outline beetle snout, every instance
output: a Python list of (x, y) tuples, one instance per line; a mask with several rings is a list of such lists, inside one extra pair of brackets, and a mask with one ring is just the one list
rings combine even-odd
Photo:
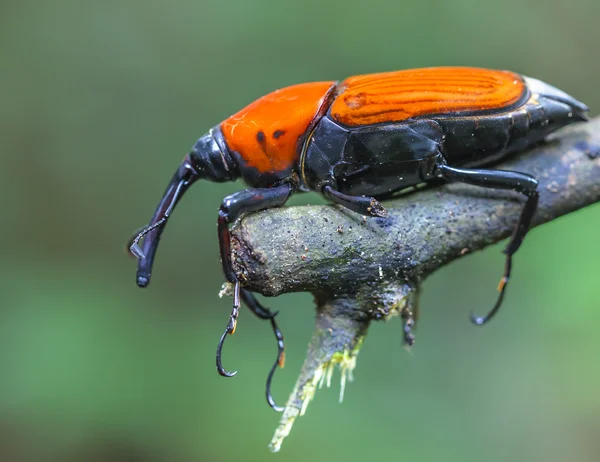
[[(180, 165), (170, 182), (148, 226), (138, 234), (133, 240), (130, 247), (130, 252), (138, 258), (138, 270), (136, 280), (138, 287), (145, 287), (149, 284), (151, 275), (154, 258), (160, 239), (161, 235), (168, 220), (175, 207), (187, 189), (196, 181), (201, 177), (197, 169), (192, 155), (188, 154)], [(141, 246), (138, 243), (143, 239)]]

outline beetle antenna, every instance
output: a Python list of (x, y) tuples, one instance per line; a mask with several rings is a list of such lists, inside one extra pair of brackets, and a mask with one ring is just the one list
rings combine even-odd
[[(191, 156), (187, 155), (171, 180), (159, 204), (149, 225), (131, 239), (129, 247), (130, 253), (139, 259), (136, 279), (138, 286), (145, 287), (149, 284), (154, 257), (164, 228), (173, 210), (185, 192), (200, 176), (193, 166)], [(143, 238), (141, 246), (139, 243)]]
[(144, 254), (139, 245), (139, 241), (147, 234), (161, 225), (166, 222), (167, 218), (163, 216), (163, 218), (153, 225), (144, 228), (140, 231), (133, 235), (128, 244), (128, 250), (131, 255), (139, 259), (144, 259)]
[(265, 393), (267, 401), (270, 407), (277, 412), (282, 412), (284, 408), (276, 405), (271, 393), (271, 384), (274, 373), (278, 367), (283, 368), (285, 363), (285, 354), (284, 339), (282, 334), (277, 325), (274, 316), (270, 318), (273, 331), (275, 334), (278, 344), (278, 353), (277, 358), (270, 370), (267, 377)]

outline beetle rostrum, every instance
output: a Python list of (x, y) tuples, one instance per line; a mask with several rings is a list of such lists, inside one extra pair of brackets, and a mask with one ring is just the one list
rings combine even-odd
[[(262, 306), (253, 293), (243, 288), (232, 267), (229, 226), (245, 213), (283, 206), (293, 193), (313, 191), (340, 205), (368, 217), (385, 217), (387, 213), (380, 200), (406, 188), (433, 181), (462, 182), (482, 187), (517, 191), (526, 198), (522, 212), (504, 251), (506, 258), (495, 304), (486, 316), (470, 316), (475, 325), (483, 325), (499, 311), (510, 277), (513, 257), (526, 236), (538, 203), (537, 180), (524, 172), (496, 170), (488, 166), (543, 139), (550, 133), (571, 123), (587, 120), (587, 106), (560, 90), (541, 81), (512, 72), (464, 67), (437, 67), (354, 76), (340, 82), (329, 81), (298, 84), (275, 91), (257, 100), (214, 127), (197, 141), (172, 178), (149, 224), (132, 239), (129, 251), (138, 258), (137, 284), (143, 288), (149, 284), (155, 255), (162, 232), (176, 204), (191, 184), (200, 179), (221, 182), (242, 178), (249, 187), (225, 198), (219, 209), (217, 224), (221, 260), (225, 277), (234, 287), (233, 306), (229, 321), (217, 347), (216, 366), (222, 376), (233, 376), (221, 366), (221, 353), (225, 337), (235, 332), (241, 301), (259, 318), (270, 321), (278, 344), (277, 358), (267, 377), (266, 395), (269, 405), (277, 410), (270, 389), (273, 372), (284, 363), (284, 342), (273, 312)], [(413, 344), (412, 319), (406, 320), (404, 341)]]

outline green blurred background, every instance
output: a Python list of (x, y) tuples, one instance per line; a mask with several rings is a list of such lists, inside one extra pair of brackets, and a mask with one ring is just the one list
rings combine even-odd
[[(600, 5), (597, 0), (413, 1), (360, 0), (291, 2), (255, 0), (161, 2), (156, 0), (82, 1), (4, 0), (0, 17), (0, 206), (0, 462), (42, 461), (305, 461), (370, 460), (461, 461), (600, 461), (600, 425), (599, 246), (600, 208), (593, 206), (533, 231), (515, 261), (514, 277), (502, 314), (483, 330), (471, 327), (468, 312), (489, 309), (502, 262), (501, 245), (462, 259), (425, 281), (417, 345), (409, 355), (402, 347), (400, 321), (373, 324), (342, 406), (337, 403), (337, 389), (320, 391), (278, 455), (271, 455), (266, 447), (279, 418), (263, 402), (264, 379), (276, 352), (269, 326), (243, 311), (237, 335), (227, 343), (225, 366), (240, 369), (236, 379), (219, 378), (214, 369), (214, 347), (228, 319), (230, 300), (217, 298), (223, 280), (218, 260), (215, 221), (219, 199), (243, 186), (204, 184), (193, 187), (178, 208), (161, 245), (152, 285), (145, 291), (135, 287), (135, 264), (123, 251), (131, 232), (147, 222), (168, 180), (188, 149), (207, 129), (256, 98), (279, 87), (310, 80), (339, 79), (355, 74), (432, 65), (470, 65), (511, 69), (550, 82), (586, 102), (598, 115), (600, 62), (598, 58)], [(288, 344), (287, 367), (276, 376), (274, 394), (283, 402), (291, 389), (313, 327), (314, 311), (310, 294), (294, 294), (266, 301), (281, 312), (279, 319)], [(313, 194), (294, 198), (292, 204), (318, 203)]]

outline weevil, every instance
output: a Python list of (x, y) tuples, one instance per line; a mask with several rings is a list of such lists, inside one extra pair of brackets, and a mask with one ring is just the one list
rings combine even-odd
[[(222, 266), (227, 281), (233, 285), (233, 309), (217, 348), (216, 363), (218, 372), (225, 377), (235, 375), (222, 367), (221, 356), (224, 339), (235, 331), (241, 300), (259, 318), (270, 320), (278, 342), (278, 357), (268, 375), (266, 393), (268, 404), (278, 410), (270, 394), (270, 383), (276, 367), (283, 364), (284, 344), (272, 312), (261, 305), (252, 292), (242, 288), (232, 266), (229, 226), (246, 213), (282, 206), (296, 192), (316, 191), (332, 202), (368, 217), (386, 217), (387, 213), (380, 201), (393, 193), (419, 184), (442, 180), (466, 183), (482, 187), (518, 191), (525, 199), (520, 217), (505, 249), (505, 265), (494, 306), (486, 316), (470, 316), (475, 325), (484, 325), (500, 308), (511, 273), (512, 258), (525, 238), (538, 203), (537, 179), (524, 172), (497, 170), (489, 166), (544, 139), (550, 133), (568, 124), (587, 120), (587, 106), (560, 90), (539, 80), (508, 71), (463, 67), (436, 67), (354, 76), (340, 82), (327, 81), (296, 84), (267, 94), (212, 128), (196, 142), (173, 176), (149, 224), (131, 240), (130, 252), (138, 257), (137, 284), (143, 288), (149, 284), (155, 255), (162, 232), (177, 203), (190, 185), (200, 179), (221, 182), (243, 179), (249, 187), (226, 197), (219, 208), (217, 224)], [(405, 332), (405, 341), (412, 343), (411, 322)]]

